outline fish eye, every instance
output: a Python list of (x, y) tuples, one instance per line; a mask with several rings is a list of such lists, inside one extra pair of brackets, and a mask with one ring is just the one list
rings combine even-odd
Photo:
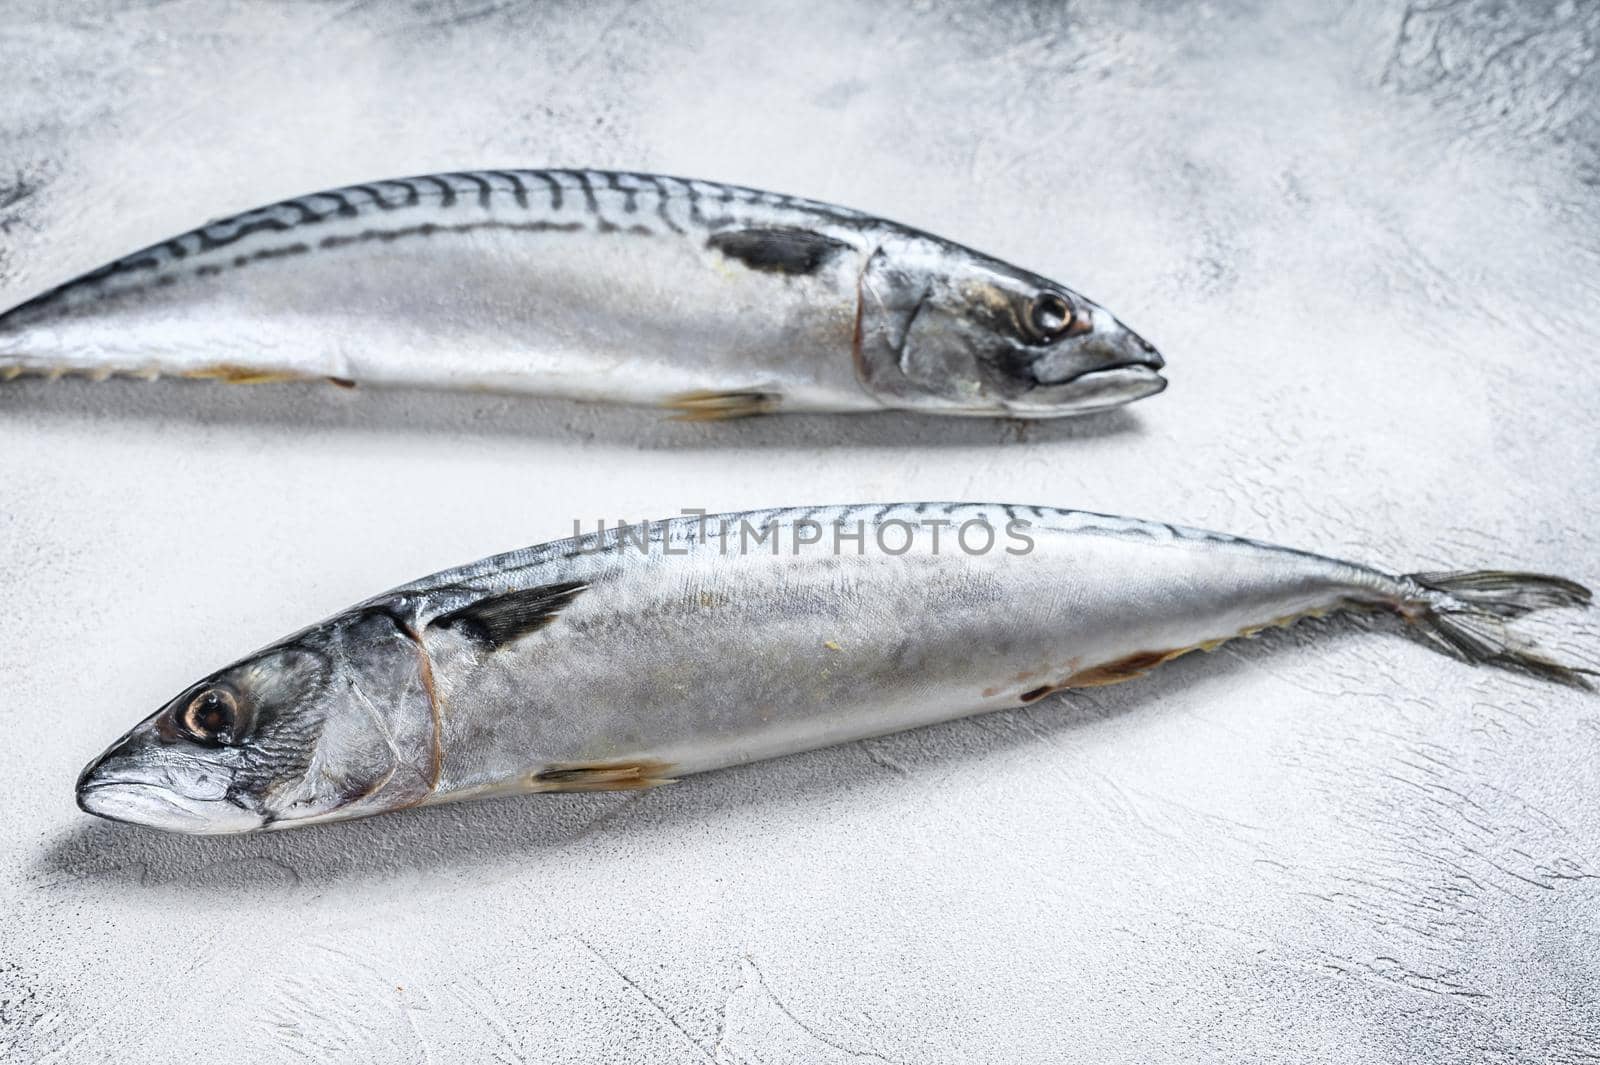
[(1058, 293), (1045, 291), (1034, 297), (1029, 306), (1027, 314), (1027, 324), (1033, 335), (1041, 341), (1052, 341), (1073, 329), (1076, 319), (1074, 308), (1066, 298)]
[(211, 687), (201, 691), (193, 697), (178, 716), (178, 724), (181, 732), (191, 740), (206, 746), (222, 746), (234, 743), (242, 736), (241, 717), (238, 700), (234, 693), (224, 687)]

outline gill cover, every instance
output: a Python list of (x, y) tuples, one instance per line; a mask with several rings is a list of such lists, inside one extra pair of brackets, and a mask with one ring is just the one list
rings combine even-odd
[(396, 614), (383, 607), (350, 612), (326, 627), (326, 650), (333, 665), (318, 705), (299, 708), (305, 724), (317, 722), (316, 732), (304, 744), (309, 755), (304, 772), (275, 780), (251, 782), (266, 794), (273, 824), (341, 820), (418, 804), (430, 796), (439, 772), (438, 723), (433, 700), (431, 666)]

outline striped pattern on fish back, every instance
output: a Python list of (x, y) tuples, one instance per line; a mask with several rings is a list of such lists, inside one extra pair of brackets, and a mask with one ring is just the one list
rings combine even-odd
[(525, 569), (544, 566), (579, 557), (602, 557), (640, 551), (637, 537), (644, 535), (653, 556), (663, 544), (691, 546), (707, 538), (714, 542), (720, 527), (736, 532), (744, 522), (758, 529), (770, 524), (789, 526), (810, 520), (826, 528), (836, 524), (853, 530), (859, 521), (869, 530), (895, 521), (915, 526), (930, 521), (943, 521), (955, 528), (968, 521), (983, 521), (1002, 533), (1015, 521), (1028, 531), (1124, 537), (1158, 543), (1193, 542), (1273, 551), (1326, 562), (1324, 556), (1232, 535), (1165, 523), (1077, 510), (1014, 504), (921, 502), (778, 508), (705, 516), (688, 516), (631, 524), (631, 530), (620, 530), (613, 524), (603, 532), (592, 531), (570, 538), (524, 548), (437, 573), (375, 597), (375, 601), (457, 587), (463, 588)]
[(770, 214), (773, 225), (802, 219), (850, 229), (881, 222), (860, 212), (807, 199), (738, 186), (654, 174), (593, 170), (478, 170), (375, 181), (296, 197), (212, 222), (119, 259), (46, 292), (0, 316), (0, 325), (20, 325), (64, 302), (173, 284), (186, 274), (204, 278), (269, 260), (308, 255), (364, 242), (390, 243), (493, 228), (533, 232), (612, 233), (647, 236), (712, 232)]

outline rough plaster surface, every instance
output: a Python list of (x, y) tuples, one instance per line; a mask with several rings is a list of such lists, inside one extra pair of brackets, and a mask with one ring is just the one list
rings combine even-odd
[(1419, 568), (1507, 561), (1596, 581), (1600, 323), (1600, 6), (1569, 2), (952, 4), (558, 3), (52, 4), (11, 1), (0, 18), (0, 298), (6, 304), (133, 247), (258, 202), (363, 178), (485, 165), (620, 165), (741, 182), (840, 201), (943, 232), (1081, 286), (1164, 348), (1172, 389), (1135, 409), (1072, 424), (816, 418), (699, 426), (577, 405), (316, 387), (29, 381), (0, 386), (0, 1057), (21, 1062), (828, 1062), (1593, 1061), (1600, 1049), (1600, 700), (1453, 663), (1398, 637), (1326, 624), (1172, 664), (1150, 679), (991, 717), (712, 775), (637, 796), (529, 797), (228, 842), (170, 838), (92, 821), (71, 802), (76, 770), (120, 731), (208, 669), (385, 586), (496, 550), (568, 534), (575, 518), (883, 498), (1008, 499), (1149, 515)]

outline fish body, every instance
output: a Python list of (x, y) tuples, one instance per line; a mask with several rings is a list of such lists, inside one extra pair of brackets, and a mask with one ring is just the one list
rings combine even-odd
[(579, 400), (669, 407), (690, 418), (715, 418), (781, 411), (858, 412), (897, 408), (949, 414), (1065, 415), (1113, 407), (1162, 390), (1161, 355), (1103, 308), (1067, 287), (929, 234), (834, 205), (740, 187), (647, 174), (578, 170), (505, 170), (443, 174), (375, 182), (303, 196), (208, 224), (113, 262), (0, 315), (0, 376), (24, 373), (200, 377), (244, 382), (292, 379), (531, 393)]
[(1224, 535), (1135, 520), (1039, 507), (933, 503), (810, 508), (675, 519), (536, 546), (440, 573), (375, 597), (202, 680), (131, 731), (84, 772), (78, 800), (90, 812), (165, 829), (200, 833), (279, 828), (493, 794), (647, 787), (704, 771), (1030, 703), (1056, 691), (1128, 681), (1174, 657), (1303, 617), (1344, 610), (1394, 611), (1447, 652), (1581, 684), (1580, 674), (1516, 640), (1506, 620), (1538, 608), (1587, 604), (1588, 591), (1560, 578), (1501, 573), (1395, 576), (1370, 567)]

